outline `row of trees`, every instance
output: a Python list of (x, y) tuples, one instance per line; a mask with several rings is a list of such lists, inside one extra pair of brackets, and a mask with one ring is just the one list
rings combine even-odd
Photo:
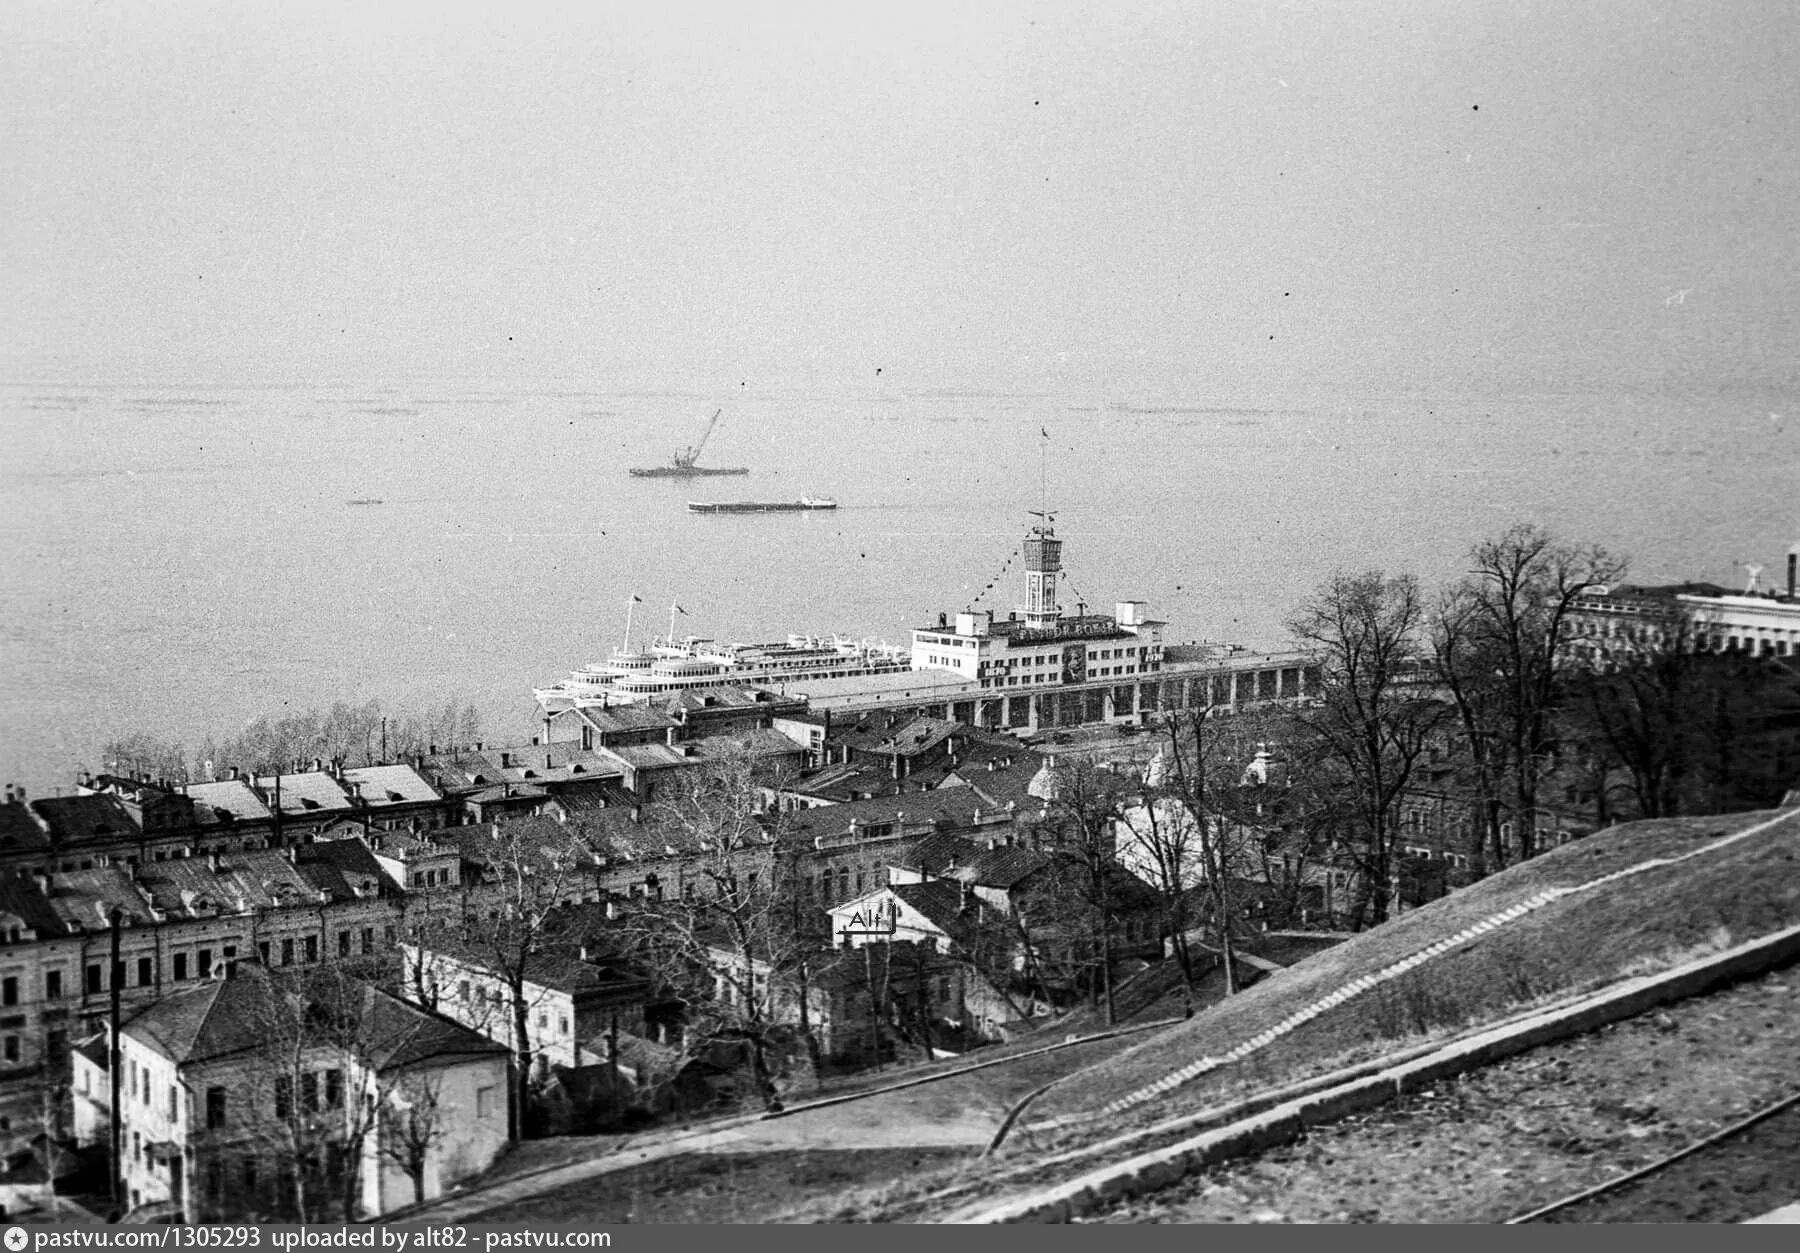
[(259, 714), (236, 734), (219, 741), (209, 734), (192, 752), (185, 745), (140, 731), (120, 736), (101, 746), (101, 767), (105, 772), (185, 782), (208, 782), (235, 766), (243, 772), (268, 773), (308, 767), (314, 759), (341, 765), (371, 764), (424, 753), (432, 746), (466, 745), (482, 739), (482, 719), (473, 705), (448, 701), (440, 708), (388, 710), (376, 699), (357, 704), (340, 701), (325, 709), (273, 716)]
[(1351, 913), (1356, 926), (1383, 921), (1392, 907), (1399, 816), (1426, 763), (1453, 780), (1471, 815), (1464, 854), (1475, 878), (1536, 854), (1550, 787), (1597, 826), (1623, 819), (1714, 812), (1773, 804), (1800, 773), (1800, 674), (1784, 659), (1708, 652), (1681, 619), (1642, 633), (1631, 650), (1598, 665), (1575, 646), (1577, 600), (1622, 578), (1625, 563), (1597, 546), (1563, 542), (1535, 525), (1520, 525), (1473, 547), (1469, 572), (1429, 604), (1415, 577), (1374, 572), (1334, 575), (1288, 619), (1294, 638), (1320, 658), (1322, 685), (1317, 703), (1295, 713), (1279, 740), (1313, 793), (1311, 803), (1334, 811), (1331, 851), (1355, 868), (1362, 893)]

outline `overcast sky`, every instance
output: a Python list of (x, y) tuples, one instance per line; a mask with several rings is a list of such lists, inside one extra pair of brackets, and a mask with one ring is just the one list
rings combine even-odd
[(946, 386), (1131, 385), (1148, 392), (1311, 383), (1374, 387), (1793, 381), (1800, 338), (1800, 6), (1781, 0), (1705, 3), (1274, 3), (529, 5), (8, 0), (0, 9), (3, 377), (339, 378), (389, 374), (566, 377), (603, 386), (756, 384)]

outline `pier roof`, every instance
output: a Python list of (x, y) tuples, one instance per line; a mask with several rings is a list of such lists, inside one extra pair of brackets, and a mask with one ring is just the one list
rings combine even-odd
[(841, 707), (857, 704), (878, 704), (884, 701), (932, 698), (948, 699), (967, 693), (978, 693), (982, 690), (978, 681), (954, 670), (935, 668), (922, 669), (830, 679), (798, 679), (780, 684), (779, 690), (784, 694), (804, 697), (816, 707)]

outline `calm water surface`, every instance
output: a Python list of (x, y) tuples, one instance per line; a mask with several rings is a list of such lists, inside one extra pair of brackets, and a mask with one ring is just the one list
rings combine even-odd
[[(1629, 393), (1450, 397), (966, 395), (612, 394), (553, 384), (530, 390), (447, 383), (292, 388), (7, 384), (0, 398), (0, 773), (43, 794), (68, 782), (113, 732), (144, 728), (185, 742), (231, 734), (250, 717), (376, 696), (391, 705), (474, 701), (494, 738), (530, 734), (531, 689), (621, 643), (628, 597), (642, 596), (633, 635), (666, 630), (671, 601), (685, 608), (681, 632), (752, 641), (803, 631), (904, 640), (907, 631), (980, 596), (1003, 613), (1021, 599), (1014, 552), (1030, 511), (1047, 495), (1066, 543), (1066, 607), (1144, 598), (1178, 637), (1280, 646), (1282, 617), (1333, 568), (1410, 570), (1433, 585), (1459, 574), (1468, 545), (1523, 519), (1628, 553), (1637, 578), (1740, 580), (1739, 560), (1778, 566), (1800, 531), (1800, 395), (1758, 392), (1700, 397)], [(726, 412), (701, 462), (752, 467), (747, 478), (632, 480), (625, 467), (663, 462), (722, 404)], [(737, 517), (689, 515), (688, 499), (792, 498), (834, 496), (836, 513)]]

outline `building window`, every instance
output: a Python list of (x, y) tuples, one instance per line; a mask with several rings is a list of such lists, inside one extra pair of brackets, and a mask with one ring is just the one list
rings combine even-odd
[(85, 969), (85, 989), (88, 994), (97, 994), (104, 990), (102, 965), (98, 963), (89, 963)]
[(20, 1059), (20, 1036), (9, 1034), (4, 1037), (3, 1045), (4, 1053), (4, 1060), (8, 1063), (17, 1063)]
[(295, 945), (292, 938), (281, 940), (281, 965), (288, 966), (294, 964), (295, 952)]
[(271, 947), (269, 941), (259, 941), (258, 948), (261, 964), (266, 967), (270, 964)]
[(373, 939), (374, 933), (372, 927), (364, 927), (361, 933), (361, 947), (363, 955), (370, 955), (373, 951)]
[(348, 958), (351, 954), (351, 933), (347, 930), (339, 930), (338, 935), (338, 956)]
[(274, 1096), (275, 1116), (279, 1119), (289, 1119), (293, 1112), (293, 1082), (291, 1076), (282, 1075), (276, 1077), (274, 1085)]
[(211, 948), (202, 948), (197, 951), (196, 957), (198, 976), (203, 979), (210, 977), (212, 970), (213, 956)]
[(487, 1119), (494, 1116), (496, 1101), (496, 1089), (491, 1086), (479, 1088), (476, 1093), (477, 1117), (483, 1119)]
[(206, 1126), (208, 1130), (218, 1130), (226, 1127), (227, 1115), (227, 1092), (223, 1087), (213, 1086), (206, 1090)]
[(300, 1084), (301, 1110), (306, 1113), (316, 1113), (319, 1108), (319, 1090), (318, 1075), (309, 1071), (301, 1076)]
[(175, 1084), (171, 1083), (168, 1089), (167, 1110), (167, 1117), (171, 1123), (179, 1122), (179, 1115), (177, 1091)]
[(304, 940), (304, 959), (306, 963), (310, 964), (318, 962), (318, 938), (314, 936), (306, 936)]
[(63, 992), (62, 972), (58, 970), (50, 970), (45, 973), (45, 996), (47, 1000), (57, 1000), (62, 998)]
[(151, 957), (139, 957), (137, 964), (137, 986), (142, 987), (150, 986), (154, 982), (153, 961)]
[(6, 976), (0, 983), (0, 1004), (11, 1006), (18, 1004), (18, 980), (16, 976)]
[(223, 955), (225, 967), (225, 974), (227, 978), (235, 977), (237, 965), (237, 950), (235, 945), (226, 945), (223, 949)]
[(343, 1106), (344, 1093), (343, 1070), (334, 1068), (325, 1071), (325, 1098), (327, 1108), (336, 1109)]

